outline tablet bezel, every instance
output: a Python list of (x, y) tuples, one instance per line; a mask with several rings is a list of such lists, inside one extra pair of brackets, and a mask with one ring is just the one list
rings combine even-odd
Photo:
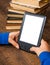
[[(41, 45), (42, 34), (43, 32), (46, 20), (46, 16), (45, 16), (38, 14), (34, 14), (27, 12), (25, 12), (23, 19), (23, 21), (21, 27), (19, 36), (18, 41), (19, 44), (23, 44), (24, 42), (24, 46), (25, 45), (29, 46), (27, 45), (38, 47)], [(31, 15), (35, 16), (42, 17), (44, 18), (41, 30), (39, 37), (39, 39), (37, 45), (37, 46), (32, 44), (21, 41), (20, 40), (21, 35), (24, 23), (25, 17), (27, 15)]]

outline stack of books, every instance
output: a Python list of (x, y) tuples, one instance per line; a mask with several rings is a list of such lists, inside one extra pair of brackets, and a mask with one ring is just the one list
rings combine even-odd
[(20, 30), (23, 17), (23, 14), (21, 14), (13, 12), (8, 12), (7, 17), (6, 30), (9, 31), (19, 31)]
[(48, 0), (11, 0), (10, 4), (9, 4), (8, 8), (7, 21), (6, 29), (12, 31), (12, 30), (15, 31), (16, 29), (16, 31), (20, 30), (23, 17), (24, 13), (27, 12), (33, 13), (36, 14), (36, 13), (40, 14), (44, 12), (45, 12), (45, 11), (48, 7)]

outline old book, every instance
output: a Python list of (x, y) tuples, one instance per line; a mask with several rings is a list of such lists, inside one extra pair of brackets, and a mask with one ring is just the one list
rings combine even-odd
[(16, 32), (21, 30), (19, 29), (6, 29), (6, 32), (12, 32), (16, 31)]
[(8, 13), (11, 13), (18, 14), (16, 13), (20, 14), (24, 14), (24, 12), (16, 9), (10, 6), (8, 8)]
[(22, 23), (22, 20), (7, 20), (7, 23), (13, 23), (11, 24), (16, 23)]
[(7, 14), (8, 17), (16, 17), (23, 18), (23, 15), (17, 14)]
[(44, 0), (45, 2), (49, 2), (49, 0)]
[[(25, 11), (33, 13), (37, 13), (40, 12), (41, 8), (33, 8), (22, 6), (11, 3), (10, 2), (10, 7), (14, 8), (15, 9), (20, 10), (25, 12)], [(45, 5), (47, 5), (46, 3)]]
[(10, 6), (14, 9), (19, 10), (25, 12), (25, 11), (35, 13), (39, 12), (39, 10), (35, 11), (35, 9), (33, 8), (31, 8), (23, 6), (18, 5), (11, 3), (10, 2)]
[(7, 17), (7, 20), (22, 20), (24, 18), (20, 17)]
[(6, 26), (7, 31), (8, 30), (12, 30), (16, 29), (20, 30), (21, 26)]
[[(40, 12), (37, 13), (40, 13), (44, 11), (42, 10), (46, 10), (49, 6), (49, 3), (47, 3), (44, 7), (40, 8)], [(37, 9), (38, 9), (38, 8), (37, 7)]]
[(11, 3), (12, 3), (24, 6), (36, 8), (40, 8), (43, 7), (48, 0), (12, 0)]
[(6, 23), (6, 26), (21, 26), (21, 23), (12, 23), (14, 24), (10, 23)]

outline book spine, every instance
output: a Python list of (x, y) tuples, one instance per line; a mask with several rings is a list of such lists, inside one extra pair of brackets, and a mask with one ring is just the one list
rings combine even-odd
[(21, 23), (16, 23), (18, 24), (15, 23), (11, 24), (13, 23), (8, 23), (5, 25), (10, 26), (21, 26)]
[(8, 30), (13, 30), (15, 29), (18, 30), (16, 29), (20, 30), (21, 26), (6, 26), (7, 31)]
[(16, 32), (21, 30), (17, 29), (6, 29), (6, 32), (12, 32), (16, 31)]
[(16, 17), (23, 18), (23, 15), (11, 14), (6, 15), (9, 17)]
[(22, 20), (7, 20), (7, 23), (13, 23), (11, 24), (16, 23), (22, 23)]

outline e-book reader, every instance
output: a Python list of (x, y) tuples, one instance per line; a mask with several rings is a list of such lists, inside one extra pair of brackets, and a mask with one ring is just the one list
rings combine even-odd
[(24, 15), (23, 20), (21, 27), (20, 33), (18, 41), (19, 45), (21, 49), (29, 52), (29, 51), (32, 46), (37, 46), (35, 47), (40, 46), (41, 41), (42, 37), (42, 35), (44, 28), (46, 20), (46, 16), (41, 15), (37, 14), (34, 14), (26, 12)]

